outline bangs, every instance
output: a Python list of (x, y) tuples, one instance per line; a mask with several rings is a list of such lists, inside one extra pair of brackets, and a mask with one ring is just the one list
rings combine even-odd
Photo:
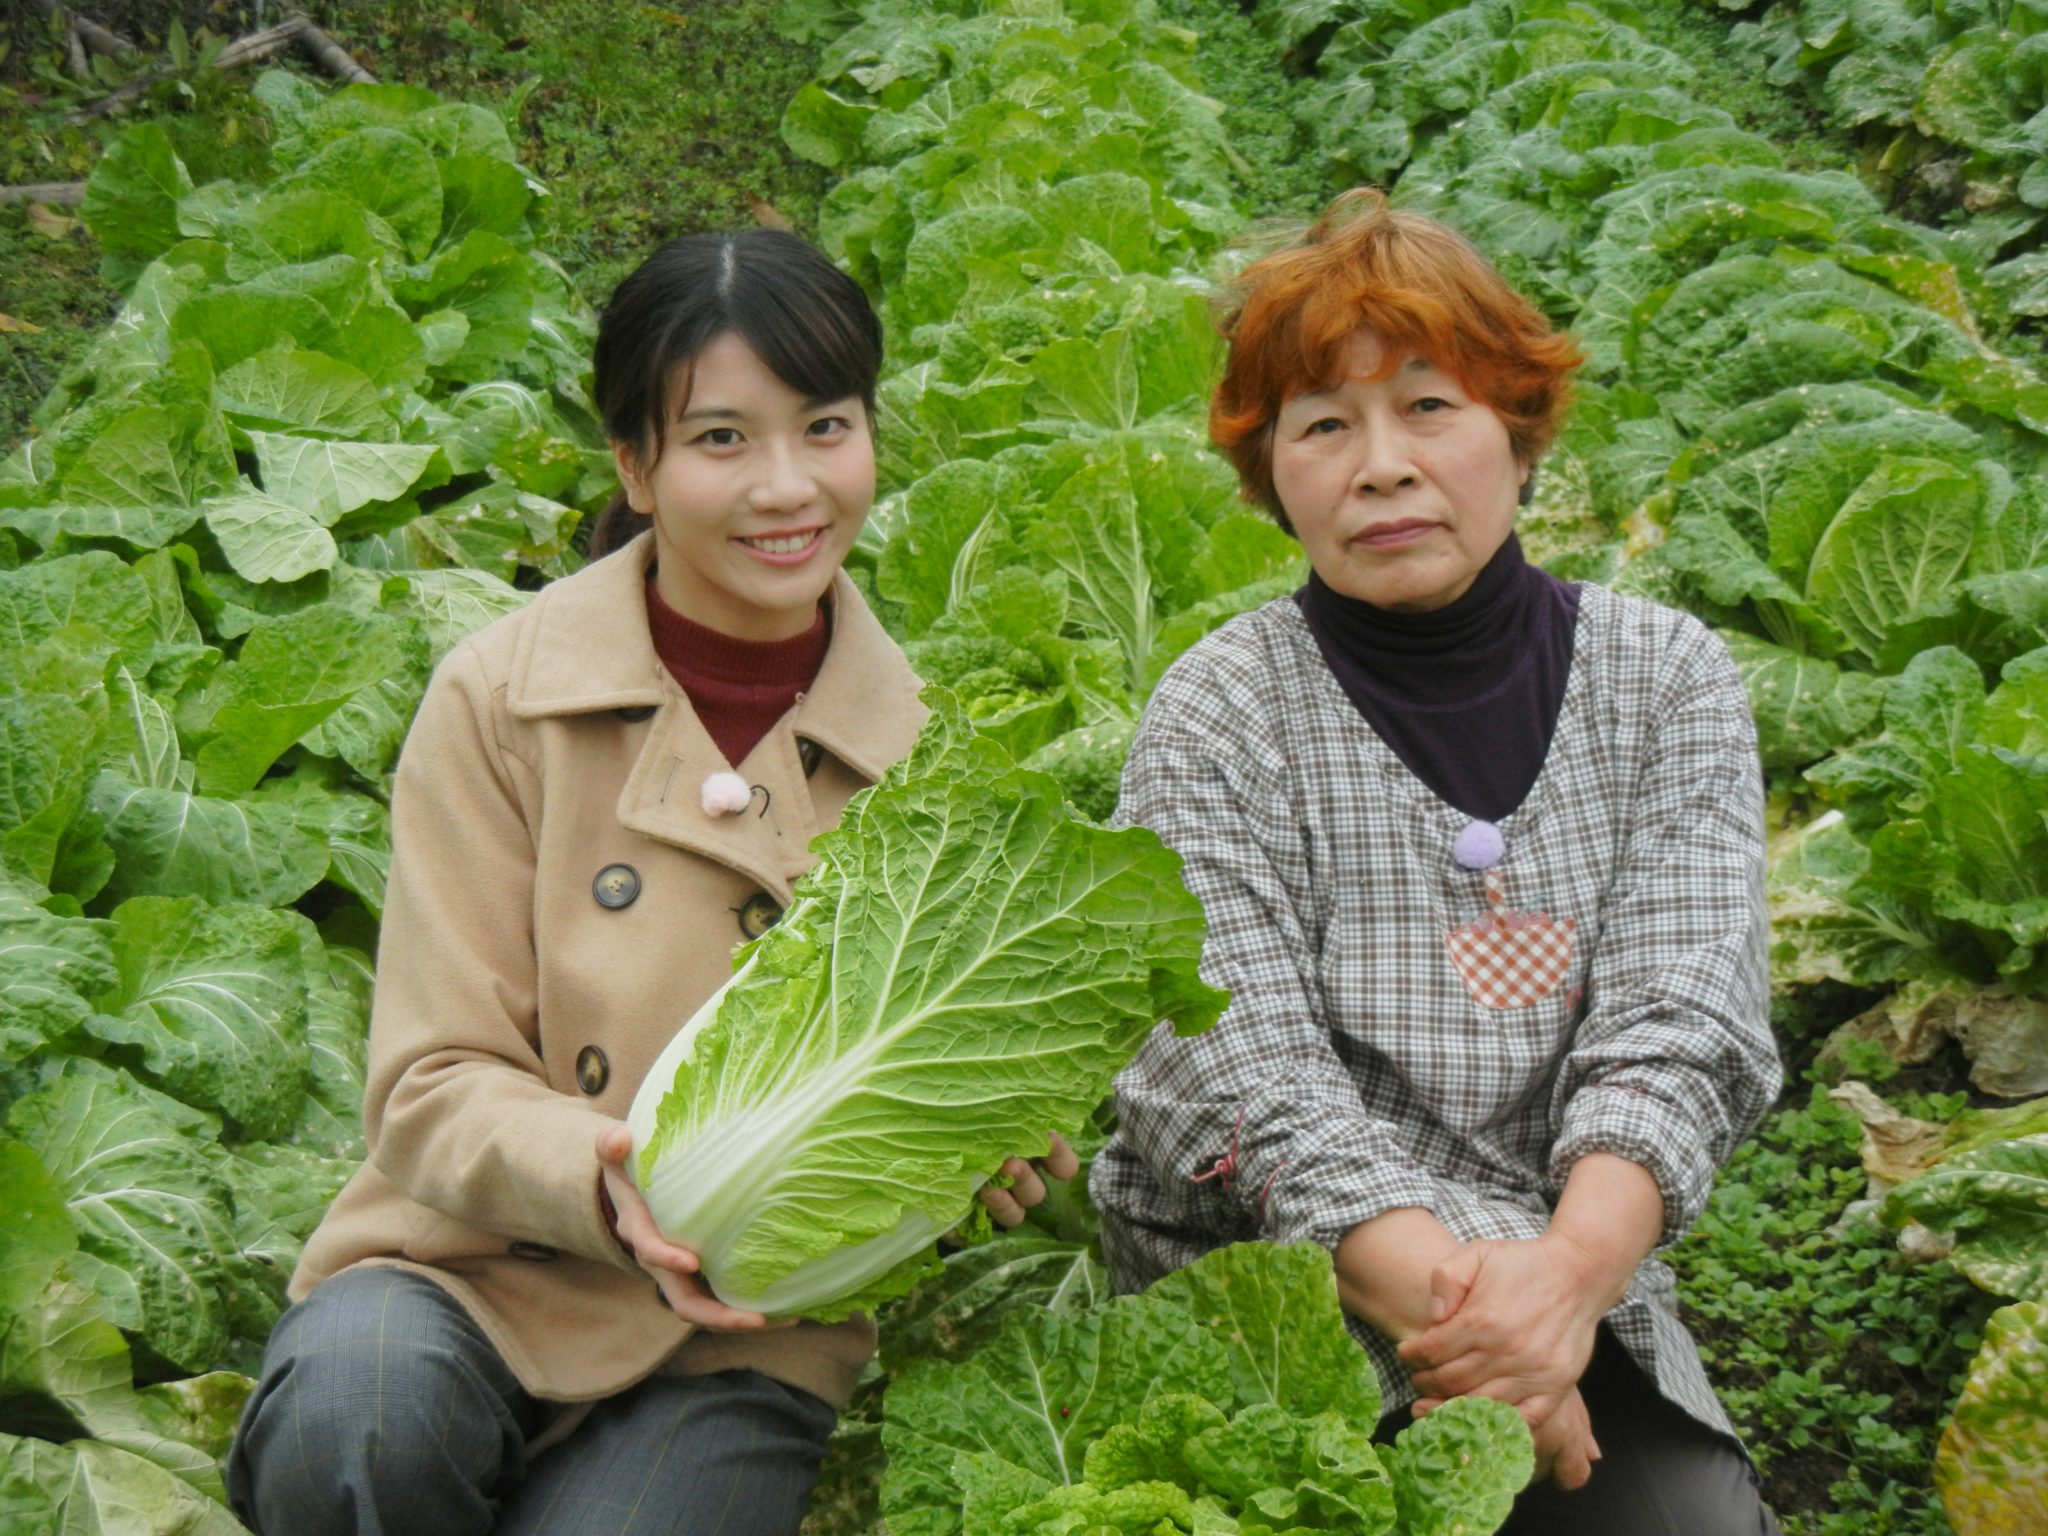
[(828, 401), (860, 397), (872, 412), (874, 381), (879, 368), (879, 348), (851, 322), (853, 318), (841, 309), (821, 307), (799, 310), (784, 292), (764, 291), (752, 303), (735, 305), (734, 329), (748, 342), (779, 380), (807, 399)]
[(1425, 295), (1325, 283), (1309, 290), (1294, 309), (1276, 314), (1265, 333), (1264, 356), (1246, 359), (1248, 373), (1255, 374), (1258, 393), (1275, 416), (1289, 398), (1341, 384), (1351, 346), (1361, 330), (1370, 332), (1381, 345), (1380, 362), (1365, 378), (1376, 382), (1393, 376), (1407, 355), (1423, 356), (1471, 390), (1469, 360), (1458, 326), (1446, 306)]

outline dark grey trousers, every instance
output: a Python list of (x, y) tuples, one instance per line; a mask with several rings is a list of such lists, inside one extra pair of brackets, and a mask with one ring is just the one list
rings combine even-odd
[(267, 1347), (261, 1377), (243, 1413), (228, 1467), (228, 1491), (237, 1515), (264, 1536), (624, 1536), (793, 1536), (801, 1521), (836, 1415), (822, 1399), (752, 1371), (652, 1378), (597, 1406), (566, 1440), (530, 1457), (527, 1450), (559, 1409), (526, 1394), (464, 1309), (435, 1283), (399, 1269), (368, 1268), (338, 1274), (284, 1314)]
[[(1780, 1536), (1780, 1527), (1764, 1503), (1751, 1465), (1738, 1442), (1705, 1426), (1663, 1396), (1603, 1324), (1580, 1388), (1602, 1456), (1586, 1486), (1568, 1493), (1545, 1481), (1522, 1493), (1498, 1536)], [(1406, 1409), (1383, 1418), (1378, 1438), (1387, 1438), (1411, 1421)]]

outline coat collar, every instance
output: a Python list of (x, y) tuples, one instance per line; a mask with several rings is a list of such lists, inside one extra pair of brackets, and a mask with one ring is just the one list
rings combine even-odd
[(671, 693), (645, 618), (644, 581), (655, 550), (651, 533), (644, 533), (623, 548), (548, 586), (535, 600), (516, 647), (508, 682), (507, 706), (514, 717), (523, 720), (660, 705)]
[(654, 650), (646, 615), (644, 583), (655, 550), (651, 534), (643, 534), (623, 549), (550, 586), (536, 600), (519, 637), (508, 679), (507, 708), (520, 721), (652, 707), (657, 711), (619, 801), (623, 825), (747, 871), (781, 894), (809, 862), (808, 839), (818, 828), (796, 747), (797, 738), (811, 739), (871, 783), (909, 752), (928, 712), (918, 698), (919, 680), (842, 569), (830, 586), (831, 640), (818, 675), (788, 716), (788, 729), (773, 729), (736, 769), (770, 791), (760, 815), (709, 817), (700, 806), (703, 779), (728, 766)]

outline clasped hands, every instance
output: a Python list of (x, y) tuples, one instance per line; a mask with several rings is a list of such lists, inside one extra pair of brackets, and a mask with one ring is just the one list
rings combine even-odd
[(1554, 1231), (1534, 1240), (1476, 1240), (1461, 1244), (1430, 1271), (1427, 1328), (1396, 1347), (1421, 1395), (1413, 1409), (1419, 1418), (1453, 1396), (1482, 1396), (1506, 1402), (1518, 1408), (1534, 1436), (1538, 1473), (1566, 1490), (1584, 1486), (1601, 1454), (1577, 1385), (1590, 1359), (1597, 1329), (1606, 1307), (1592, 1260), (1568, 1237)]
[[(681, 1320), (712, 1332), (747, 1332), (793, 1325), (794, 1319), (772, 1322), (759, 1313), (732, 1308), (714, 1296), (701, 1275), (697, 1254), (662, 1237), (625, 1165), (631, 1154), (631, 1131), (621, 1122), (604, 1128), (597, 1141), (601, 1186), (615, 1216), (613, 1228), (618, 1241), (656, 1282), (665, 1301)], [(1050, 1133), (1048, 1154), (1039, 1159), (1009, 1158), (998, 1172), (1012, 1180), (1008, 1189), (985, 1184), (978, 1197), (998, 1224), (1011, 1228), (1024, 1221), (1027, 1208), (1043, 1202), (1047, 1192), (1042, 1175), (1065, 1179), (1078, 1173), (1078, 1157), (1057, 1132)]]

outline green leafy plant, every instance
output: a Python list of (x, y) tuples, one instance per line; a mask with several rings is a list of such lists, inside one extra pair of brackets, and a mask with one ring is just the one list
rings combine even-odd
[(33, 1527), (135, 1516), (162, 1529), (227, 1530), (217, 1465), (302, 1242), (358, 1161), (370, 963), (389, 853), (387, 777), (430, 667), (467, 633), (525, 601), (516, 581), (574, 567), (568, 535), (606, 482), (583, 389), (589, 313), (534, 244), (526, 218), (536, 194), (494, 115), (400, 87), (335, 92), (273, 74), (257, 86), (276, 151), (267, 179), (195, 182), (163, 129), (145, 123), (117, 138), (89, 185), (84, 213), (125, 296), (121, 312), (37, 411), (38, 430), (0, 466), (0, 630), (14, 659), (0, 685), (0, 1148), (11, 1210), (33, 1211), (34, 1241), (8, 1255), (0, 1308), (0, 1504)]
[(1185, 648), (1220, 623), (1299, 584), (1301, 564), (1294, 542), (1237, 502), (1234, 474), (1203, 446), (1202, 409), (1219, 354), (1198, 274), (1239, 220), (1231, 208), (1233, 165), (1214, 104), (1190, 82), (1191, 38), (1142, 5), (917, 7), (875, 0), (826, 52), (821, 78), (792, 101), (783, 129), (791, 145), (841, 173), (821, 219), (825, 245), (883, 294), (896, 365), (879, 391), (885, 496), (872, 521), (859, 570), (920, 673), (959, 691), (978, 726), (1059, 778), (1092, 815), (1108, 815), (1127, 735), (1156, 676)]
[(637, 1180), (663, 1233), (699, 1254), (707, 1280), (727, 1303), (775, 1314), (837, 1319), (904, 1291), (923, 1270), (934, 1239), (964, 1217), (979, 1179), (1009, 1156), (1041, 1152), (1048, 1127), (1072, 1132), (1107, 1092), (1110, 1080), (1162, 1018), (1193, 1034), (1219, 1017), (1226, 996), (1196, 979), (1204, 928), (1200, 905), (1179, 882), (1179, 859), (1145, 829), (1108, 830), (1071, 817), (1055, 781), (1017, 767), (936, 689), (934, 715), (908, 758), (848, 805), (838, 825), (813, 843), (819, 859), (773, 930), (745, 948), (734, 977), (687, 1022), (651, 1068), (632, 1108)]
[[(1904, 186), (1915, 171), (1922, 187), (1940, 187), (1931, 214), (1962, 226), (1989, 261), (1999, 247), (2039, 231), (2048, 191), (2040, 160), (2048, 141), (2048, 12), (2031, 0), (1949, 5), (1917, 0), (1847, 0), (1844, 4), (1784, 0), (1731, 30), (1731, 42), (1777, 85), (1801, 87), (1839, 127), (1856, 134), (1867, 146), (1865, 162)], [(1986, 276), (2020, 312), (2033, 317), (2048, 311), (2041, 253), (2029, 250), (1992, 267)]]
[(1457, 1399), (1380, 1449), (1370, 1439), (1380, 1409), (1377, 1382), (1345, 1324), (1326, 1251), (1311, 1245), (1242, 1244), (1216, 1251), (1137, 1295), (1078, 1312), (1013, 1315), (996, 1338), (957, 1365), (931, 1361), (907, 1371), (890, 1389), (882, 1437), (889, 1457), (882, 1493), (882, 1512), (896, 1536), (1075, 1531), (1100, 1527), (1149, 1533), (1206, 1531), (1487, 1532), (1497, 1528), (1534, 1467), (1527, 1431), (1511, 1407), (1483, 1399)]
[(1697, 1336), (1719, 1394), (1764, 1475), (1765, 1492), (1788, 1530), (1804, 1536), (1947, 1536), (1932, 1480), (1941, 1425), (1968, 1371), (1989, 1307), (1949, 1263), (1907, 1265), (1869, 1225), (1846, 1219), (1865, 1189), (1857, 1119), (1815, 1085), (1774, 1114), (1723, 1170), (1698, 1229), (1671, 1252), (1684, 1316)]
[(1839, 802), (1862, 843), (1836, 887), (1852, 905), (1892, 911), (1917, 938), (1915, 953), (1924, 968), (1979, 983), (2004, 978), (2019, 991), (2037, 991), (2044, 983), (2048, 934), (2048, 829), (2038, 812), (2048, 778), (2048, 738), (2041, 723), (2048, 698), (2048, 649), (2034, 651), (2007, 666), (2002, 682), (1987, 694), (1979, 669), (1953, 648), (1940, 647), (1915, 657), (1886, 697), (1884, 736), (1864, 748), (1841, 754), (1808, 776)]
[(1943, 1438), (1934, 1477), (1958, 1536), (1988, 1536), (2024, 1528), (2048, 1512), (2048, 1311), (2042, 1304), (2048, 1297), (2048, 1135), (2035, 1134), (1959, 1151), (1887, 1196), (1881, 1214), (1887, 1225), (1918, 1224), (1945, 1238), (1950, 1260), (1977, 1285), (1997, 1295), (2020, 1298), (1991, 1315), (1981, 1348)]

